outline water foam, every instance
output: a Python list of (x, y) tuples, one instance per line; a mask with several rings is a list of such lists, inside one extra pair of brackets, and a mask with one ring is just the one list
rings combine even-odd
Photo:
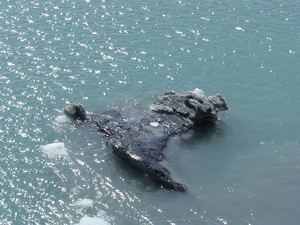
[(57, 123), (64, 123), (68, 122), (68, 120), (67, 116), (63, 115), (60, 115), (56, 117), (55, 120)]

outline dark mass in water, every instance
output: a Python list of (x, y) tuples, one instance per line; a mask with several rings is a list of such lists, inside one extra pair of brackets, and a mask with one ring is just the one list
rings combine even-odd
[(229, 108), (225, 99), (222, 95), (218, 94), (212, 96), (206, 97), (201, 89), (196, 89), (193, 91), (189, 91), (183, 94), (179, 94), (174, 91), (166, 91), (164, 95), (150, 105), (149, 110), (144, 111), (140, 119), (133, 121), (129, 120), (119, 111), (98, 119), (93, 118), (88, 116), (82, 105), (78, 104), (71, 104), (63, 110), (69, 118), (90, 123), (98, 127), (98, 133), (106, 137), (107, 144), (118, 157), (145, 175), (165, 188), (178, 191), (186, 191), (186, 186), (173, 180), (169, 170), (160, 164), (163, 157), (163, 150), (166, 146), (168, 141), (171, 137), (185, 133), (192, 129), (201, 129), (206, 124), (213, 123), (218, 119), (217, 114), (220, 111), (228, 110)]

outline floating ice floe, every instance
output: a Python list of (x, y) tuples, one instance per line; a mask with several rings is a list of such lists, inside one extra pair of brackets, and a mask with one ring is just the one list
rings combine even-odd
[(79, 224), (77, 225), (110, 225), (110, 223), (101, 218), (97, 217), (85, 217), (81, 218)]
[(235, 29), (240, 31), (244, 31), (244, 29), (240, 27), (235, 27)]
[(57, 143), (53, 143), (41, 146), (41, 148), (44, 152), (50, 156), (51, 156), (68, 155), (67, 150), (67, 148), (66, 148), (64, 143), (63, 142), (59, 142)]
[(73, 204), (76, 206), (89, 207), (93, 205), (93, 200), (89, 199), (82, 199), (77, 201)]

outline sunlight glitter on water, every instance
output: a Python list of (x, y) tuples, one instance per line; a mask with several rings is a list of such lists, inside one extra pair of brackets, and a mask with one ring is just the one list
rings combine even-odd
[[(2, 62), (0, 69), (1, 98), (0, 113), (0, 139), (3, 144), (0, 160), (1, 207), (4, 211), (0, 217), (0, 222), (6, 224), (80, 223), (105, 222), (112, 224), (242, 224), (280, 224), (298, 221), (299, 217), (296, 211), (299, 181), (298, 135), (297, 97), (298, 85), (298, 52), (296, 47), (299, 41), (297, 19), (300, 14), (295, 1), (282, 3), (270, 2), (189, 2), (180, 1), (168, 2), (95, 2), (91, 1), (27, 2), (21, 0), (16, 3), (2, 0), (0, 10), (0, 55)], [(167, 89), (174, 89), (178, 92), (192, 90), (198, 87), (212, 94), (220, 91), (229, 100), (231, 111), (221, 116), (216, 129), (207, 133), (176, 140), (165, 150), (166, 162), (173, 174), (187, 183), (189, 191), (184, 195), (162, 190), (140, 174), (115, 158), (105, 146), (105, 142), (94, 129), (83, 124), (75, 124), (63, 117), (62, 108), (73, 101), (83, 103), (94, 116), (106, 109), (147, 106)], [(63, 143), (68, 155), (49, 156), (40, 148), (52, 143)]]

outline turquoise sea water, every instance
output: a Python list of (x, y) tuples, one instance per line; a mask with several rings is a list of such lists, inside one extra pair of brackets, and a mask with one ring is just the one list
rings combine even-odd
[[(0, 2), (0, 113), (0, 139), (1, 143), (0, 162), (0, 224), (7, 224), (193, 224), (276, 224), (298, 224), (300, 220), (300, 197), (299, 96), (300, 4), (298, 0), (282, 1), (135, 1), (95, 1), (91, 0), (81, 1), (14, 1), (6, 0)], [(177, 180), (187, 185), (188, 191), (184, 194), (161, 189), (137, 172), (120, 161), (106, 148), (104, 139), (99, 136), (92, 127), (85, 124), (74, 124), (64, 117), (62, 108), (72, 102), (81, 102), (90, 113), (99, 113), (111, 108), (130, 108), (132, 117), (167, 90), (184, 91), (200, 88), (208, 95), (222, 92), (232, 110), (219, 113), (220, 119), (215, 128), (172, 139), (165, 151), (164, 164), (170, 169)]]

